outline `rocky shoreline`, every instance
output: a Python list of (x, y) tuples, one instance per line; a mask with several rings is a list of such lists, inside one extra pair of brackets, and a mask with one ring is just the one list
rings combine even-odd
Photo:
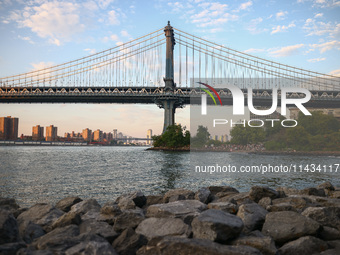
[(63, 254), (136, 254), (140, 255), (171, 254), (228, 254), (233, 255), (258, 254), (271, 255), (300, 254), (318, 254), (323, 255), (340, 254), (340, 189), (327, 182), (314, 187), (301, 190), (286, 188), (273, 189), (263, 186), (254, 186), (247, 192), (240, 192), (231, 186), (214, 186), (202, 188), (195, 192), (184, 189), (171, 190), (163, 195), (154, 195), (146, 196), (140, 191), (122, 195), (116, 199), (108, 202), (102, 206), (94, 199), (83, 200), (78, 197), (68, 197), (61, 200), (55, 205), (37, 204), (29, 208), (20, 208), (14, 199), (0, 198), (0, 254), (36, 255)]

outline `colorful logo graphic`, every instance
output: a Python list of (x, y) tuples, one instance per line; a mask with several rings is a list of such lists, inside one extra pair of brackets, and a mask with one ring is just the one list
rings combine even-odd
[[(221, 106), (223, 105), (220, 97), (215, 89), (209, 85), (201, 82), (197, 82), (197, 83), (202, 85), (208, 88), (213, 91), (213, 92), (217, 97), (219, 101)], [(204, 91), (211, 97), (215, 104), (216, 105), (217, 105), (216, 101), (214, 97), (210, 91), (206, 89), (203, 88), (199, 88)]]

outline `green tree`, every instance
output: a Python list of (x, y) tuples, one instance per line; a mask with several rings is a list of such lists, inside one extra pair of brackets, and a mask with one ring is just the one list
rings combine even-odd
[(254, 144), (265, 141), (265, 132), (263, 128), (259, 127), (255, 128), (256, 127), (242, 126), (236, 126), (234, 127), (233, 127), (230, 133), (231, 137), (232, 137), (231, 142), (233, 144), (239, 144), (243, 145), (250, 144)]
[(304, 127), (304, 128), (309, 134), (314, 135), (324, 134), (328, 134), (339, 131), (340, 127), (340, 123), (334, 116), (330, 115), (323, 114), (322, 112), (318, 111), (314, 111), (313, 110), (312, 115), (305, 115), (300, 112), (299, 115), (298, 121), (300, 126)]
[(183, 128), (179, 123), (178, 125), (174, 125), (168, 126), (167, 130), (161, 135), (152, 137), (153, 141), (154, 147), (158, 147), (177, 148), (182, 147), (190, 145), (190, 133), (189, 131), (185, 131), (185, 127)]
[(210, 133), (208, 132), (208, 128), (201, 125), (199, 126), (198, 127), (196, 136), (191, 138), (191, 146), (195, 148), (200, 148), (207, 144), (208, 140), (209, 142)]
[(298, 127), (291, 128), (286, 131), (286, 135), (287, 145), (292, 148), (298, 150), (309, 150), (309, 134), (305, 129), (305, 128), (301, 126), (296, 126)]

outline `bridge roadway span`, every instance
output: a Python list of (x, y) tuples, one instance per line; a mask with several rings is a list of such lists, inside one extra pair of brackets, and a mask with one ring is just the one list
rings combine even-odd
[[(176, 87), (173, 92), (165, 92), (163, 87), (158, 88), (156, 87), (90, 87), (42, 87), (16, 88), (0, 87), (0, 103), (108, 103), (131, 104), (139, 103), (140, 104), (160, 104), (159, 102), (166, 100), (178, 100), (178, 105), (195, 104), (200, 104), (202, 91), (198, 88), (186, 88)], [(311, 108), (340, 108), (340, 91), (329, 91), (311, 91), (312, 97), (310, 101), (304, 105)], [(259, 106), (272, 106), (272, 99), (271, 90), (265, 89), (253, 89), (253, 97), (254, 105)], [(217, 88), (216, 89), (221, 98), (224, 105), (232, 105), (233, 101), (231, 92), (227, 89)], [(306, 96), (302, 93), (287, 93), (287, 98), (302, 98)], [(247, 105), (247, 90), (243, 89), (245, 96), (245, 105)], [(213, 104), (213, 101), (208, 98), (208, 104)], [(279, 107), (281, 102), (279, 94), (278, 101)]]

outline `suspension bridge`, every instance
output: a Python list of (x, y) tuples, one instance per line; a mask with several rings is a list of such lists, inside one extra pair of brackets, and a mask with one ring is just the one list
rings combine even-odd
[[(319, 108), (323, 107), (340, 108), (340, 77), (330, 75), (291, 66), (257, 57), (198, 37), (171, 26), (169, 21), (167, 26), (146, 35), (106, 50), (75, 60), (42, 69), (11, 76), (0, 78), (0, 103), (84, 103), (155, 104), (164, 109), (164, 130), (170, 125), (175, 124), (175, 110), (187, 104), (200, 102), (199, 98), (203, 92), (198, 82), (208, 83), (215, 88), (225, 105), (232, 105), (233, 100), (231, 91), (222, 86), (228, 83), (239, 87), (247, 97), (247, 88), (252, 88), (253, 103), (257, 106), (272, 106), (272, 89), (286, 87), (295, 87), (306, 88), (311, 92), (312, 98), (305, 106)], [(304, 98), (304, 93), (287, 93), (287, 98)]]

